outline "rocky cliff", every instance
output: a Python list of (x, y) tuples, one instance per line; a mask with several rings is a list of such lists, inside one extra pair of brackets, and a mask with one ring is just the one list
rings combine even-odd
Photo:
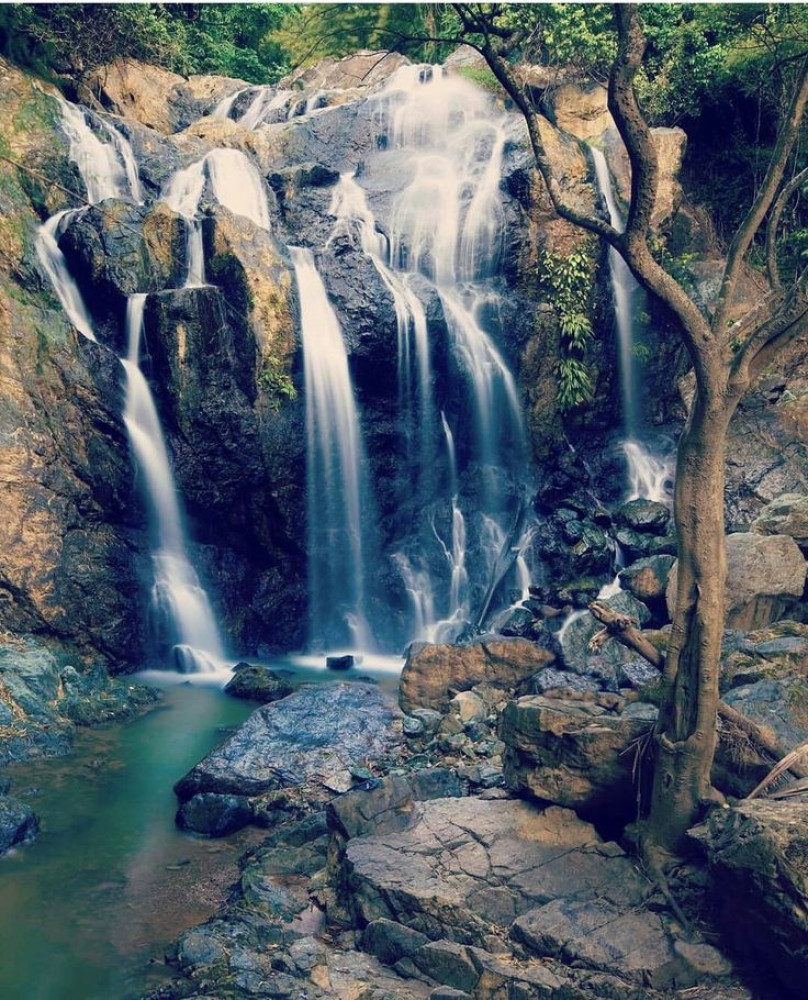
[[(396, 374), (396, 311), (390, 288), (359, 243), (335, 226), (334, 195), (342, 173), (357, 172), (379, 235), (390, 240), (388, 221), (409, 175), (406, 161), (375, 155), (389, 141), (380, 125), (380, 89), (403, 62), (397, 55), (379, 62), (360, 55), (284, 82), (276, 92), (217, 77), (185, 79), (133, 63), (106, 69), (82, 96), (96, 108), (89, 123), (100, 135), (107, 120), (132, 146), (144, 197), (104, 200), (71, 219), (58, 243), (91, 313), (98, 344), (72, 330), (37, 257), (36, 230), (44, 220), (87, 199), (55, 95), (9, 65), (1, 66), (0, 275), (2, 469), (7, 487), (0, 550), (0, 624), (8, 630), (52, 636), (104, 654), (116, 669), (139, 663), (149, 648), (150, 533), (122, 421), (126, 302), (131, 294), (148, 293), (142, 366), (156, 398), (198, 567), (233, 646), (245, 650), (296, 648), (306, 643), (305, 416), (299, 306), (288, 246), (310, 247), (344, 335), (355, 395), (362, 415), (369, 473), (375, 484), (376, 539), (387, 554), (415, 546), (409, 525), (418, 514), (447, 539), (451, 512), (421, 507), (408, 488)], [(595, 477), (585, 487), (610, 500), (619, 497), (621, 472), (609, 449), (617, 424), (611, 308), (605, 263), (574, 229), (555, 216), (530, 161), (518, 116), (505, 115), (499, 197), (503, 240), (490, 288), (498, 304), (499, 351), (515, 375), (531, 435), (524, 482), (543, 484), (545, 507), (588, 467)], [(730, 454), (729, 519), (744, 524), (774, 495), (805, 490), (806, 442), (805, 345), (797, 345), (741, 409)], [(596, 335), (587, 355), (596, 386), (593, 403), (562, 417), (556, 401), (555, 369), (560, 353), (559, 315), (536, 271), (542, 254), (569, 255), (574, 249), (589, 254), (597, 287), (588, 304)], [(177, 171), (205, 162), (217, 150), (238, 150), (257, 171), (264, 186), (270, 225), (258, 225), (217, 198), (209, 165), (197, 209), (206, 266), (206, 284), (188, 288), (187, 220), (169, 205), (166, 192)], [(551, 146), (569, 188), (591, 205), (597, 199), (590, 160), (577, 137), (603, 143), (618, 189), (625, 189), (625, 168), (598, 91), (567, 86), (558, 92)], [(665, 177), (656, 221), (680, 253), (702, 251), (696, 273), (708, 309), (715, 260), (674, 178), (684, 149), (682, 133), (659, 132)], [(472, 419), (455, 386), (459, 361), (448, 345), (446, 308), (432, 289), (414, 279), (433, 346), (431, 384), (435, 408), (455, 427)], [(684, 412), (669, 371), (685, 368), (659, 318), (657, 333), (650, 327), (646, 371), (654, 417), (669, 422)], [(396, 564), (379, 558), (369, 588), (375, 619), (388, 622), (396, 643), (405, 638), (406, 591)], [(482, 469), (460, 437), (461, 492), (474, 504)], [(569, 459), (564, 433), (585, 461)], [(467, 516), (475, 534), (484, 529), (473, 509)]]

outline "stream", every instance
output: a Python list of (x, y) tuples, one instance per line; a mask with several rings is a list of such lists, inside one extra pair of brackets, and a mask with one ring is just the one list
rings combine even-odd
[(208, 841), (184, 835), (173, 825), (176, 805), (172, 784), (226, 735), (222, 730), (240, 725), (256, 706), (223, 695), (218, 688), (185, 685), (166, 688), (161, 705), (133, 723), (79, 731), (70, 757), (37, 761), (8, 768), (15, 793), (28, 798), (40, 817), (41, 831), (35, 842), (0, 859), (0, 997), (11, 1000), (130, 1000), (171, 975), (163, 960), (165, 950), (182, 930), (209, 917), (238, 875), (238, 856), (262, 834), (250, 828), (226, 840)]

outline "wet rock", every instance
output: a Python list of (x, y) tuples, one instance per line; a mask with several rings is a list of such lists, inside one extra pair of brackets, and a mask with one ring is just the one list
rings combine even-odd
[(535, 621), (535, 617), (527, 608), (516, 608), (509, 616), (499, 630), (503, 636), (523, 636), (528, 635)]
[[(795, 541), (786, 535), (760, 535), (752, 533), (729, 534), (726, 541), (727, 559), (727, 574), (725, 595), (727, 627), (749, 630), (760, 628), (787, 615), (798, 603), (804, 592), (807, 564)], [(669, 613), (672, 614), (678, 568), (674, 565), (668, 582), (667, 597)]]
[(238, 698), (265, 703), (276, 701), (286, 697), (294, 691), (294, 687), (287, 678), (264, 666), (241, 663), (234, 668), (234, 676), (225, 687), (225, 693)]
[(39, 820), (31, 807), (25, 803), (13, 797), (4, 794), (0, 796), (0, 855), (15, 845), (29, 843), (35, 838), (39, 830)]
[(330, 656), (326, 657), (326, 668), (337, 671), (341, 671), (349, 669), (354, 666), (354, 656), (349, 654), (348, 655), (338, 656)]
[(627, 527), (633, 531), (658, 535), (664, 535), (670, 519), (670, 511), (666, 505), (658, 502), (645, 499), (637, 499), (626, 502), (615, 510), (615, 521), (618, 525)]
[(575, 809), (592, 815), (628, 818), (636, 803), (632, 777), (633, 755), (625, 752), (631, 743), (649, 730), (656, 715), (655, 707), (650, 706), (649, 718), (612, 713), (593, 703), (535, 696), (528, 696), (509, 703), (502, 716), (499, 735), (505, 744), (504, 773), (507, 786), (515, 792)]
[(182, 829), (188, 830), (211, 837), (221, 837), (237, 831), (250, 823), (253, 817), (253, 809), (248, 799), (242, 796), (211, 793), (198, 793), (182, 804), (176, 816), (177, 825)]
[(151, 688), (112, 678), (100, 663), (80, 670), (70, 665), (62, 667), (52, 651), (31, 638), (17, 638), (7, 635), (7, 641), (0, 645), (0, 726), (4, 734), (0, 744), (0, 765), (36, 757), (61, 756), (69, 751), (75, 726), (94, 724), (133, 717), (159, 699), (159, 693)]
[(619, 577), (621, 585), (639, 600), (644, 601), (664, 598), (670, 571), (676, 559), (671, 555), (658, 555), (636, 561), (620, 572)]
[(365, 760), (376, 760), (396, 751), (401, 738), (397, 726), (400, 715), (391, 697), (377, 687), (358, 683), (315, 685), (301, 689), (283, 700), (259, 708), (234, 735), (195, 766), (174, 788), (182, 802), (201, 792), (216, 792), (221, 794), (258, 795), (278, 789), (315, 785), (321, 790), (344, 791), (352, 786), (351, 768), (362, 765)]
[(750, 526), (750, 531), (764, 535), (786, 535), (792, 537), (803, 550), (808, 546), (808, 496), (800, 494), (786, 494), (767, 504), (760, 512)]
[[(565, 624), (558, 636), (564, 664), (569, 671), (594, 677), (611, 690), (616, 690), (619, 686), (618, 675), (620, 666), (637, 657), (630, 650), (615, 642), (608, 642), (595, 651), (589, 649), (590, 641), (603, 627), (588, 611), (578, 613)], [(651, 615), (646, 606), (626, 591), (622, 591), (604, 601), (609, 607), (629, 616), (641, 626), (650, 622)]]
[(714, 891), (725, 933), (746, 954), (752, 953), (777, 979), (788, 997), (802, 997), (808, 966), (808, 870), (808, 803), (803, 800), (769, 801), (758, 799), (740, 802), (731, 808), (713, 811), (706, 824), (691, 832), (707, 850)]
[[(103, 319), (116, 321), (125, 308), (125, 299), (134, 293), (159, 291), (182, 283), (184, 277), (186, 232), (184, 222), (163, 203), (148, 207), (115, 200), (107, 200), (89, 208), (70, 225), (59, 241), (71, 272), (76, 279), (95, 315)], [(111, 343), (118, 353), (125, 353), (126, 345), (120, 339)]]
[(618, 672), (618, 683), (621, 688), (625, 686), (641, 690), (650, 686), (658, 685), (661, 677), (660, 671), (646, 660), (642, 659), (634, 659), (620, 665)]
[(484, 639), (467, 646), (415, 644), (410, 648), (401, 677), (399, 700), (402, 708), (408, 712), (421, 708), (445, 711), (449, 703), (449, 690), (466, 690), (487, 680), (503, 687), (512, 687), (522, 679), (552, 662), (554, 654), (539, 646), (521, 638), (507, 639)]

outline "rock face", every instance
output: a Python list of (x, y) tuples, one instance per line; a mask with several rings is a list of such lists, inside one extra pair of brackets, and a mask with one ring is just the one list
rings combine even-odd
[[(602, 843), (593, 828), (567, 810), (552, 807), (543, 811), (524, 803), (458, 799), (420, 803), (407, 830), (353, 838), (344, 848), (344, 876), (360, 921), (366, 925), (362, 942), (379, 958), (401, 972), (413, 966), (447, 988), (482, 998), (498, 998), (497, 988), (519, 989), (524, 996), (588, 995), (569, 965), (596, 975), (589, 985), (596, 995), (610, 995), (606, 979), (596, 979), (607, 969), (628, 982), (663, 987), (676, 978), (681, 985), (693, 971), (676, 952), (664, 918), (643, 909), (649, 888), (617, 845)], [(523, 960), (515, 963), (508, 953), (513, 948)], [(610, 988), (621, 988), (616, 977)]]
[(764, 535), (787, 535), (794, 539), (803, 551), (808, 545), (808, 496), (797, 494), (785, 494), (765, 506), (752, 523), (751, 530)]
[(409, 651), (401, 677), (399, 699), (402, 708), (406, 713), (418, 708), (447, 710), (450, 698), (450, 688), (459, 691), (466, 690), (485, 681), (491, 681), (504, 687), (510, 687), (551, 663), (554, 658), (552, 653), (525, 639), (503, 639), (494, 637), (465, 646), (414, 644)]
[[(727, 536), (727, 574), (725, 598), (727, 626), (747, 630), (760, 628), (788, 614), (796, 605), (803, 594), (807, 568), (805, 559), (793, 539), (785, 535), (761, 535), (750, 533), (738, 533)], [(667, 594), (668, 610), (672, 615), (676, 584), (676, 566), (674, 565), (668, 583)]]
[[(284, 789), (315, 789), (316, 795), (326, 799), (335, 792), (348, 790), (352, 784), (351, 770), (396, 753), (400, 737), (400, 715), (391, 697), (374, 686), (358, 683), (319, 684), (302, 689), (284, 699), (258, 709), (236, 733), (194, 767), (174, 788), (182, 803), (193, 801), (208, 793), (226, 796), (258, 796)], [(187, 827), (193, 822), (194, 811), (184, 806), (183, 821)]]
[(648, 732), (656, 718), (655, 706), (635, 702), (623, 713), (610, 712), (593, 702), (567, 700), (536, 695), (523, 697), (508, 703), (501, 719), (500, 734), (505, 745), (504, 772), (506, 783), (515, 792), (575, 809), (589, 816), (608, 818), (628, 818), (635, 803), (635, 791), (632, 778), (633, 755), (627, 751), (631, 743)]
[(769, 965), (789, 997), (803, 996), (808, 964), (808, 845), (806, 839), (808, 804), (804, 800), (778, 801), (754, 800), (739, 803), (730, 809), (713, 811), (707, 824), (697, 829), (696, 837), (706, 848), (726, 935), (747, 953), (751, 950)]
[(58, 756), (68, 752), (76, 725), (90, 725), (133, 716), (158, 699), (155, 689), (127, 683), (122, 679), (110, 679), (103, 666), (77, 668), (60, 660), (51, 650), (30, 638), (14, 638), (7, 634), (0, 646), (0, 765), (16, 762), (30, 758)]

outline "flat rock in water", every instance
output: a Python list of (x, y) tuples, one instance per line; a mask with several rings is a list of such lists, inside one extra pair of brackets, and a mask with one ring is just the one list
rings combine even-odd
[(314, 783), (333, 791), (344, 791), (352, 786), (351, 769), (394, 752), (401, 742), (400, 723), (401, 714), (392, 697), (375, 686), (358, 683), (322, 684), (303, 688), (283, 700), (259, 708), (236, 733), (194, 767), (174, 788), (182, 802), (201, 792), (254, 796), (282, 788)]

